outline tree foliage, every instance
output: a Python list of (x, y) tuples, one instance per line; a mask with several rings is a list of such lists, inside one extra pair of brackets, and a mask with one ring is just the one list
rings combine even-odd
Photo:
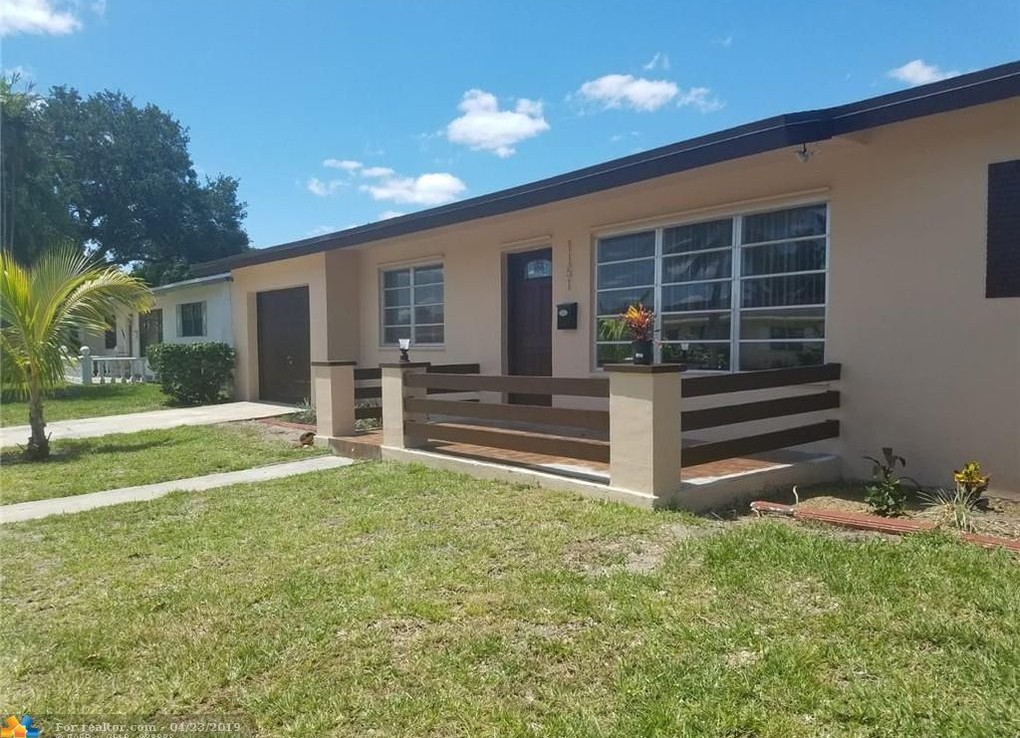
[(31, 267), (21, 264), (7, 251), (0, 252), (0, 355), (3, 387), (26, 395), (29, 400), (29, 421), (31, 433), (26, 450), (29, 458), (45, 458), (50, 453), (43, 414), (43, 392), (63, 384), (65, 370), (71, 357), (67, 354), (72, 330), (79, 327), (100, 331), (106, 328), (109, 316), (119, 310), (144, 311), (152, 305), (152, 295), (143, 283), (114, 266), (99, 264), (69, 244), (45, 249)]
[(56, 86), (44, 97), (28, 89), (18, 90), (17, 79), (5, 79), (0, 87), (3, 108), (2, 129), (3, 211), (2, 246), (27, 264), (35, 260), (44, 246), (59, 237), (73, 242), (80, 251), (103, 261), (129, 267), (153, 285), (186, 277), (190, 264), (235, 254), (248, 249), (248, 238), (242, 226), (246, 205), (237, 199), (238, 180), (224, 175), (199, 181), (188, 150), (188, 132), (176, 119), (153, 104), (139, 106), (121, 92), (104, 91), (85, 97), (72, 88)]

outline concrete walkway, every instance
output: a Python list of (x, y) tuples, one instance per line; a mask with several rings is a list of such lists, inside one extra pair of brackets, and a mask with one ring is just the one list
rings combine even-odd
[[(295, 411), (294, 406), (261, 402), (234, 402), (222, 404), (184, 408), (168, 409), (126, 414), (48, 422), (46, 428), (52, 440), (101, 436), (114, 433), (125, 433), (190, 425), (214, 424), (284, 415)], [(0, 447), (26, 443), (30, 433), (29, 425), (0, 428)]]
[(213, 474), (204, 476), (53, 499), (39, 500), (0, 506), (0, 524), (17, 522), (60, 514), (71, 513), (129, 502), (152, 500), (175, 491), (201, 491), (235, 484), (257, 482), (293, 476), (311, 472), (348, 466), (355, 462), (351, 459), (333, 456), (318, 456), (313, 458), (237, 471)]

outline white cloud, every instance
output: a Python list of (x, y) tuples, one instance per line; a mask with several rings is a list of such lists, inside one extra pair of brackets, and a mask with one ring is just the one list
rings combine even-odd
[(464, 93), (458, 108), (463, 114), (449, 123), (446, 130), (447, 138), (452, 142), (466, 145), (473, 150), (490, 151), (503, 159), (515, 153), (515, 145), (521, 141), (535, 136), (549, 129), (549, 125), (543, 115), (543, 103), (522, 98), (518, 99), (514, 110), (500, 110), (497, 98), (492, 94), (479, 89), (473, 89)]
[(404, 177), (396, 175), (381, 178), (377, 184), (363, 184), (359, 189), (368, 193), (376, 200), (387, 200), (398, 203), (409, 203), (425, 205), (438, 205), (457, 200), (466, 189), (466, 185), (457, 177), (448, 173), (429, 173), (414, 177)]
[(307, 181), (306, 186), (307, 190), (316, 196), (325, 197), (331, 195), (341, 188), (348, 185), (341, 180), (332, 180), (326, 181), (313, 177)]
[(725, 48), (729, 48), (732, 46), (734, 38), (732, 34), (716, 39), (716, 43), (717, 43)]
[(71, 33), (81, 28), (81, 22), (72, 12), (56, 10), (50, 0), (1, 0), (0, 5), (0, 36), (12, 35), (22, 33), (61, 35)]
[(105, 18), (107, 7), (107, 0), (95, 0), (90, 6), (92, 10), (97, 16), (101, 18)]
[(394, 174), (394, 170), (387, 167), (374, 166), (365, 168), (362, 170), (361, 175), (365, 177), (376, 178), (390, 177)]
[(958, 71), (946, 71), (933, 64), (928, 64), (920, 59), (915, 59), (899, 67), (887, 71), (888, 76), (911, 85), (922, 85), (942, 80), (959, 75)]
[(392, 210), (386, 210), (378, 215), (378, 220), (385, 220), (394, 218), (402, 216), (406, 214), (406, 213), (400, 211)]
[(333, 168), (337, 168), (352, 172), (358, 170), (363, 166), (361, 162), (352, 160), (342, 160), (334, 158), (327, 158), (322, 163), (323, 167)]
[(653, 80), (620, 74), (609, 74), (581, 85), (576, 95), (584, 101), (603, 109), (616, 109), (627, 108), (642, 112), (649, 112), (657, 110), (674, 101), (679, 106), (692, 106), (702, 112), (710, 112), (720, 109), (725, 104), (711, 96), (711, 92), (708, 88), (696, 87), (684, 90), (670, 80)]
[(578, 95), (586, 101), (600, 106), (604, 109), (630, 108), (640, 111), (654, 111), (664, 106), (678, 95), (679, 89), (675, 83), (665, 80), (651, 80), (643, 78), (637, 78), (632, 75), (610, 74), (593, 80), (583, 83), (578, 91)]
[(671, 65), (669, 57), (667, 54), (657, 51), (650, 61), (643, 66), (643, 69), (651, 71), (659, 69), (664, 70), (669, 70)]
[(726, 105), (722, 101), (716, 98), (712, 97), (710, 89), (703, 87), (696, 87), (688, 90), (680, 95), (677, 101), (678, 106), (684, 106), (689, 105), (704, 113), (713, 112), (721, 109)]
[(334, 232), (338, 230), (335, 226), (325, 225), (319, 225), (305, 233), (306, 237), (314, 237), (323, 235)]

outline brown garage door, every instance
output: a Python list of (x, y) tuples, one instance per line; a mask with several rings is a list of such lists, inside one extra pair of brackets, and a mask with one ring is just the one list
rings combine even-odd
[(260, 399), (288, 403), (299, 403), (310, 398), (310, 350), (309, 297), (307, 286), (289, 289), (257, 293), (257, 313), (259, 392)]

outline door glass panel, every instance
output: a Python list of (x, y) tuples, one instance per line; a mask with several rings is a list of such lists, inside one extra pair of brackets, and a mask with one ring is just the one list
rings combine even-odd
[(552, 272), (552, 264), (550, 259), (535, 259), (527, 262), (524, 270), (526, 279), (546, 278), (551, 276)]

